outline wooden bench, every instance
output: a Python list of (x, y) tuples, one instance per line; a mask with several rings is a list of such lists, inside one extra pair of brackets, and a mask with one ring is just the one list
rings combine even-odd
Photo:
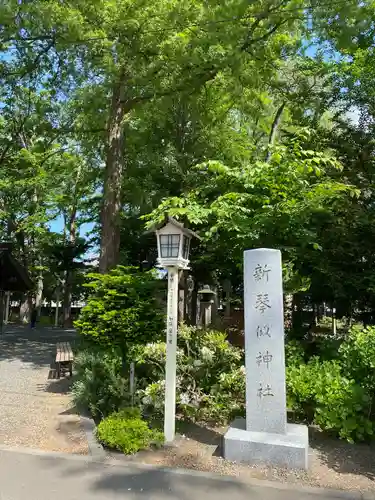
[(57, 343), (56, 350), (56, 355), (57, 375), (59, 379), (62, 372), (65, 372), (69, 370), (70, 376), (72, 376), (72, 364), (74, 357), (71, 347), (69, 342), (63, 342)]

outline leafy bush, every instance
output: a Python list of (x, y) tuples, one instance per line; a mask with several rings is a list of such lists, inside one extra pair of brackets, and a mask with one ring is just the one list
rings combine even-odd
[(315, 340), (314, 344), (314, 354), (318, 356), (323, 360), (331, 360), (339, 358), (339, 350), (341, 345), (343, 341), (343, 338), (336, 338), (332, 337), (320, 336)]
[[(231, 345), (226, 339), (226, 333), (209, 330), (202, 330), (192, 327), (181, 325), (179, 330), (177, 356), (176, 402), (178, 410), (183, 416), (196, 420), (213, 420), (217, 422), (224, 422), (236, 415), (244, 414), (245, 400), (245, 371), (243, 365), (243, 351)], [(165, 363), (166, 347), (164, 341), (139, 347), (134, 353), (137, 364), (137, 382), (139, 389), (138, 394), (145, 411), (161, 415), (164, 410), (165, 376), (164, 369)]]
[(307, 364), (304, 363), (296, 364), (287, 367), (286, 374), (287, 396), (287, 406), (293, 409), (297, 416), (298, 417), (310, 423), (313, 421), (315, 413), (316, 401), (315, 381), (319, 368), (320, 363), (318, 359), (316, 359)]
[(99, 424), (97, 428), (97, 436), (100, 442), (109, 447), (121, 451), (125, 454), (133, 454), (142, 449), (146, 449), (153, 445), (160, 445), (163, 441), (163, 433), (157, 430), (151, 429), (141, 417), (140, 411), (135, 408), (126, 408), (103, 419)]
[(88, 409), (93, 417), (103, 417), (130, 403), (130, 396), (128, 391), (129, 383), (122, 375), (122, 362), (120, 357), (113, 352), (104, 352), (92, 349), (89, 351), (83, 351), (78, 354), (75, 359), (75, 367), (76, 375), (72, 391), (74, 400), (76, 405), (81, 408)]
[[(351, 442), (362, 441), (372, 438), (375, 429), (372, 408), (375, 384), (374, 366), (375, 362), (375, 329), (354, 327), (334, 355), (338, 359), (325, 360), (315, 356), (306, 364), (290, 364), (287, 369), (287, 383), (288, 405), (294, 409), (296, 415), (310, 423), (315, 422), (324, 430), (330, 431), (342, 438)], [(322, 351), (327, 357), (328, 350)]]
[(291, 340), (285, 344), (285, 358), (287, 366), (298, 366), (304, 362), (305, 351), (302, 345), (299, 341), (295, 340)]
[(75, 322), (75, 326), (80, 334), (93, 343), (106, 347), (119, 349), (125, 362), (130, 345), (146, 343), (159, 338), (165, 327), (162, 306), (158, 292), (161, 282), (156, 279), (153, 272), (140, 272), (134, 268), (119, 266), (108, 274), (89, 274), (90, 282), (85, 285), (91, 289), (92, 293), (89, 298), (86, 306), (82, 309), (79, 319)]
[(372, 438), (374, 430), (373, 422), (368, 418), (369, 404), (370, 398), (364, 389), (353, 381), (346, 378), (339, 374), (333, 379), (328, 372), (323, 385), (320, 384), (317, 390), (316, 401), (315, 423), (319, 425), (323, 430), (332, 431), (341, 438), (348, 440), (350, 442), (362, 441)]
[(370, 327), (364, 328), (361, 326), (355, 325), (349, 332), (349, 334), (339, 349), (339, 355), (347, 376), (354, 379), (369, 391), (373, 397), (375, 390), (375, 327)]
[[(375, 388), (375, 328), (364, 328), (353, 327), (340, 347), (329, 342), (321, 342), (320, 356), (314, 356), (306, 363), (307, 354), (302, 344), (292, 340), (286, 345), (288, 406), (293, 408), (297, 417), (309, 423), (316, 423), (323, 429), (351, 442), (367, 440), (373, 436), (375, 419), (372, 411)], [(245, 374), (243, 350), (229, 344), (224, 333), (183, 326), (179, 330), (177, 354), (177, 376), (176, 399), (178, 412), (184, 417), (196, 421), (226, 422), (238, 415), (245, 415)], [(89, 408), (95, 416), (105, 416), (129, 404), (128, 381), (121, 376), (121, 357), (114, 351), (110, 353), (85, 352), (78, 355), (76, 362), (78, 378), (73, 389), (76, 402)], [(164, 410), (166, 344), (162, 341), (140, 345), (134, 345), (129, 354), (136, 363), (137, 389), (136, 399), (145, 415), (149, 414), (154, 418), (162, 417)], [(129, 450), (127, 440), (123, 446)]]

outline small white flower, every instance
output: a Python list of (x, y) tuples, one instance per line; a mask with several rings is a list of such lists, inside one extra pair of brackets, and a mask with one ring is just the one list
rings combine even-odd
[(245, 375), (246, 374), (246, 370), (245, 366), (242, 365), (240, 368), (240, 372), (244, 374)]
[(182, 393), (180, 396), (180, 400), (181, 404), (189, 404), (190, 400), (190, 399), (187, 393)]
[(204, 346), (201, 349), (201, 354), (202, 358), (206, 361), (212, 361), (214, 355), (213, 351), (211, 351), (208, 347)]
[(201, 364), (203, 364), (201, 360), (197, 359), (198, 360), (194, 360), (193, 365), (195, 367), (199, 367), (203, 365)]
[(199, 406), (199, 398), (196, 396), (194, 396), (191, 401), (190, 404), (195, 407), (198, 408)]
[(152, 404), (152, 398), (150, 396), (146, 396), (142, 398), (142, 403), (146, 405), (148, 405)]

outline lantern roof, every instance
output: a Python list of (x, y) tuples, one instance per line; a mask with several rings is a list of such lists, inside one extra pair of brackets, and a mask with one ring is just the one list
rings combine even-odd
[(197, 291), (199, 294), (206, 295), (212, 294), (213, 295), (217, 295), (215, 291), (211, 289), (209, 285), (205, 284), (202, 289)]
[(161, 223), (155, 225), (147, 232), (153, 232), (159, 230), (167, 225), (168, 223), (173, 225), (177, 228), (184, 234), (190, 237), (194, 237), (198, 239), (201, 239), (199, 235), (193, 231), (187, 228), (181, 223), (174, 218), (170, 216), (166, 216), (164, 221)]

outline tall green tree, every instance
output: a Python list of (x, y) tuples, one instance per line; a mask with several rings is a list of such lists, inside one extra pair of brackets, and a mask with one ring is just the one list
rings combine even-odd
[[(177, 93), (191, 94), (228, 73), (240, 82), (243, 63), (251, 64), (253, 75), (263, 76), (265, 81), (272, 66), (294, 53), (309, 25), (308, 18), (313, 12), (322, 20), (333, 14), (334, 8), (323, 9), (325, 4), (300, 1), (268, 0), (251, 4), (246, 1), (212, 2), (172, 1), (159, 0), (148, 5), (142, 0), (93, 1), (81, 0), (73, 5), (55, 1), (12, 4), (2, 8), (5, 22), (2, 34), (3, 48), (14, 53), (12, 60), (4, 66), (10, 76), (15, 70), (18, 79), (38, 71), (38, 81), (66, 93), (77, 87), (85, 88), (84, 97), (97, 105), (95, 123), (104, 122), (106, 137), (103, 152), (105, 159), (103, 198), (101, 213), (101, 252), (100, 267), (103, 272), (115, 265), (119, 257), (120, 234), (121, 191), (128, 161), (127, 140), (131, 131), (130, 124), (140, 106)], [(357, 2), (349, 3), (349, 7), (356, 8)]]

